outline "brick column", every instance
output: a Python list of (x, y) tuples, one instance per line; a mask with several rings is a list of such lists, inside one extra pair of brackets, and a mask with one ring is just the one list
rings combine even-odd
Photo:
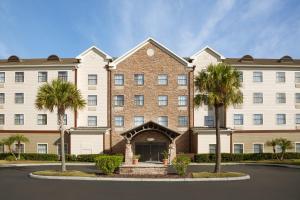
[(125, 152), (125, 164), (128, 165), (132, 165), (133, 158), (133, 154), (132, 147), (131, 143), (126, 143)]

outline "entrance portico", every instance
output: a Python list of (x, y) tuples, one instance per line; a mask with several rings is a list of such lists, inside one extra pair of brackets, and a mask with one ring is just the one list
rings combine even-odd
[(174, 131), (156, 123), (152, 121), (146, 123), (120, 134), (125, 138), (126, 142), (125, 159), (125, 164), (132, 164), (133, 155), (137, 154), (141, 156), (140, 159), (142, 161), (152, 161), (157, 162), (162, 160), (162, 153), (168, 150), (170, 162), (176, 155), (176, 151), (175, 140), (180, 134)]

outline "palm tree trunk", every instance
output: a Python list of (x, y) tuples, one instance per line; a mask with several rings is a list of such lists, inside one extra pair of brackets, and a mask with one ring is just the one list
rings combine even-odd
[(64, 114), (58, 114), (59, 120), (60, 137), (61, 153), (61, 171), (64, 172), (66, 171), (65, 157), (64, 142), (64, 130), (65, 132), (64, 127)]
[(13, 152), (11, 148), (11, 146), (8, 146), (9, 151), (15, 159), (16, 161), (17, 159), (17, 158)]
[(216, 173), (220, 173), (221, 171), (221, 145), (220, 130), (218, 129), (220, 129), (219, 125), (220, 127), (219, 120), (219, 106), (215, 106), (215, 119), (216, 135), (216, 159), (215, 168), (214, 172)]
[(21, 144), (19, 140), (18, 143), (18, 160), (20, 160), (21, 150), (20, 146)]

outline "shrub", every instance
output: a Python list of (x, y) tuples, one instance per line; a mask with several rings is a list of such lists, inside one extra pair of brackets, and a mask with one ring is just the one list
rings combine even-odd
[(95, 162), (95, 158), (99, 157), (100, 155), (104, 155), (102, 154), (83, 154), (81, 155), (77, 155), (76, 161), (83, 162)]
[[(249, 161), (268, 160), (276, 159), (279, 154), (267, 153), (253, 153), (237, 154), (223, 153), (221, 154), (222, 160), (222, 162), (230, 162)], [(196, 154), (194, 157), (194, 161), (198, 163), (205, 162), (209, 162), (207, 163), (214, 162), (215, 162), (215, 154)], [(299, 159), (300, 157), (300, 153), (294, 153), (290, 152), (284, 154), (284, 159)]]
[(77, 156), (76, 155), (66, 154), (66, 158), (65, 156), (66, 160), (67, 161), (77, 161)]
[(100, 170), (105, 174), (112, 174), (121, 164), (123, 160), (123, 156), (117, 155), (101, 155), (95, 158), (96, 167)]
[(173, 159), (172, 164), (176, 171), (180, 176), (184, 176), (186, 174), (187, 168), (191, 161), (191, 160), (188, 156), (184, 155), (178, 155), (177, 157)]
[(46, 154), (30, 153), (25, 153), (20, 155), (22, 156), (21, 157), (25, 160), (30, 160), (47, 161), (58, 161), (59, 159), (59, 158), (57, 154)]
[(12, 154), (10, 153), (0, 153), (0, 160), (6, 160), (6, 157), (10, 156)]
[(16, 159), (14, 156), (10, 155), (6, 157), (5, 160), (10, 161), (15, 161)]

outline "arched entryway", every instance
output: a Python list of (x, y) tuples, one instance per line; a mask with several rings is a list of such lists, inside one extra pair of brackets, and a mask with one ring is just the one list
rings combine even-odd
[(163, 157), (162, 155), (164, 151), (168, 151), (171, 159), (175, 157), (176, 153), (175, 140), (180, 134), (168, 128), (151, 121), (150, 121), (142, 125), (134, 128), (121, 134), (127, 141), (125, 153), (125, 163), (131, 164), (133, 155), (137, 154), (141, 156), (139, 161), (150, 161), (154, 162), (161, 161)]

